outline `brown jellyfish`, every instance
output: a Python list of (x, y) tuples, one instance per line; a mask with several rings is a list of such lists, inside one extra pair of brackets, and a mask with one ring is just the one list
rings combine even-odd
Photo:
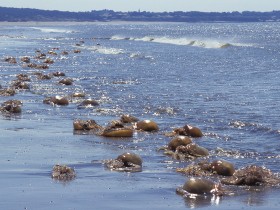
[(55, 55), (56, 55), (58, 54), (54, 51), (50, 50), (49, 52), (48, 50), (48, 54)]
[(98, 106), (99, 104), (96, 100), (90, 99), (86, 99), (78, 105), (79, 110), (80, 109), (82, 108), (95, 107), (93, 106)]
[(124, 163), (124, 166), (129, 167), (135, 165), (142, 166), (142, 160), (140, 156), (134, 153), (126, 152), (127, 153), (123, 153), (123, 154), (118, 156), (117, 159), (118, 160)]
[(223, 195), (225, 191), (223, 189), (221, 185), (216, 183), (211, 180), (203, 178), (191, 178), (187, 180), (183, 186), (184, 187), (177, 188), (176, 192), (181, 195), (185, 195), (184, 196), (192, 194), (203, 195), (211, 194), (218, 195)]
[(26, 56), (22, 57), (21, 56), (21, 61), (25, 63), (30, 63), (30, 57)]
[(50, 58), (47, 58), (43, 63), (49, 64), (53, 64), (54, 62), (55, 61)]
[(23, 81), (19, 80), (15, 80), (15, 82), (14, 80), (11, 86), (15, 89), (29, 90), (30, 89), (29, 84)]
[(127, 152), (120, 155), (115, 159), (105, 161), (105, 165), (108, 169), (118, 171), (137, 172), (141, 171), (142, 169), (142, 160), (140, 156), (134, 153)]
[(250, 165), (243, 168), (236, 170), (233, 175), (227, 178), (222, 179), (221, 181), (223, 184), (232, 185), (238, 185), (257, 186), (263, 185), (266, 186), (272, 186), (280, 184), (280, 178), (270, 170), (266, 168), (254, 165)]
[(173, 156), (175, 156), (173, 157), (180, 160), (191, 159), (192, 159), (200, 157), (204, 157), (209, 155), (209, 153), (207, 149), (198, 145), (194, 143), (190, 143), (192, 144), (184, 145), (186, 146), (182, 145), (177, 147), (175, 152)]
[(43, 103), (47, 104), (58, 105), (68, 105), (69, 103), (68, 99), (65, 97), (57, 96), (53, 96), (55, 97), (48, 97), (43, 100)]
[(0, 89), (0, 96), (12, 96), (16, 94), (16, 93), (15, 89), (11, 88), (7, 88), (3, 89)]
[(84, 98), (85, 97), (85, 93), (81, 92), (76, 92), (71, 95), (73, 97), (77, 97)]
[(7, 100), (9, 101), (5, 101), (2, 105), (1, 104), (0, 111), (8, 113), (12, 113), (16, 114), (17, 113), (21, 113), (21, 108), (22, 102), (18, 100)]
[(202, 161), (195, 164), (191, 164), (184, 168), (177, 168), (176, 171), (182, 173), (195, 176), (211, 176), (215, 175), (228, 176), (232, 176), (235, 170), (233, 164), (227, 161), (223, 160), (216, 160), (210, 163), (207, 161)]
[(155, 121), (149, 120), (144, 120), (136, 122), (134, 127), (135, 127), (136, 130), (149, 131), (147, 132), (158, 131), (159, 129), (159, 128), (157, 124), (158, 123), (153, 122)]
[(189, 137), (185, 136), (178, 136), (174, 138), (169, 142), (168, 146), (168, 150), (169, 149), (173, 151), (175, 151), (177, 147), (182, 145), (185, 146), (191, 143), (192, 143), (192, 141)]
[(12, 57), (8, 57), (4, 59), (4, 61), (12, 64), (16, 64), (17, 63), (16, 58)]
[(69, 78), (67, 78), (60, 80), (59, 83), (65, 85), (72, 85), (73, 84), (73, 80)]
[(16, 75), (16, 76), (19, 82), (20, 81), (30, 81), (30, 79), (28, 75), (26, 74), (20, 74)]
[(54, 166), (52, 170), (52, 178), (56, 180), (63, 181), (69, 181), (75, 178), (76, 176), (75, 170), (72, 168), (66, 165), (58, 165), (58, 164)]
[(126, 127), (121, 123), (123, 122), (117, 121), (112, 121), (101, 133), (102, 136), (109, 137), (132, 137), (133, 135), (133, 129), (128, 127)]
[(217, 160), (213, 161), (210, 165), (210, 170), (214, 173), (215, 173), (219, 175), (228, 176), (232, 176), (234, 174), (235, 170), (234, 165), (231, 163), (227, 161), (223, 160)]
[(131, 115), (127, 115), (129, 114), (125, 115), (122, 115), (121, 118), (121, 122), (125, 123), (129, 123), (138, 122), (139, 120), (139, 119)]
[(188, 136), (195, 137), (202, 137), (203, 135), (200, 129), (199, 128), (188, 125), (183, 126), (185, 127), (174, 129), (174, 131), (176, 134)]
[(56, 77), (65, 76), (65, 73), (63, 72), (54, 72), (53, 75), (54, 76)]
[(102, 129), (102, 127), (101, 126), (97, 124), (95, 120), (83, 120), (78, 119), (74, 120), (73, 124), (74, 130), (94, 130), (98, 131)]

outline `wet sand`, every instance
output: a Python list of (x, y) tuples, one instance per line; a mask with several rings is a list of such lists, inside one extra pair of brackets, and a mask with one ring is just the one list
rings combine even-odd
[[(190, 162), (175, 160), (157, 150), (162, 146), (167, 144), (171, 139), (163, 135), (163, 131), (170, 131), (172, 126), (181, 125), (187, 121), (200, 122), (203, 131), (209, 134), (198, 140), (200, 145), (205, 145), (209, 148), (211, 157), (223, 157), (229, 158), (239, 165), (257, 162), (255, 157), (246, 159), (235, 156), (229, 152), (221, 155), (214, 152), (219, 147), (237, 147), (241, 145), (232, 137), (243, 132), (232, 130), (226, 121), (226, 127), (217, 132), (211, 125), (216, 122), (216, 118), (206, 120), (189, 110), (197, 108), (199, 114), (209, 98), (197, 100), (198, 94), (194, 93), (189, 101), (177, 94), (177, 89), (170, 96), (166, 96), (165, 86), (170, 84), (170, 88), (182, 87), (180, 81), (173, 85), (175, 74), (170, 76), (170, 81), (160, 80), (164, 83), (157, 90), (150, 68), (145, 75), (128, 72), (129, 68), (141, 66), (154, 66), (154, 61), (149, 56), (134, 60), (120, 48), (115, 54), (115, 48), (111, 48), (111, 43), (108, 38), (104, 39), (107, 43), (106, 53), (97, 55), (83, 47), (80, 55), (75, 55), (72, 50), (76, 48), (75, 44), (81, 39), (80, 34), (70, 34), (73, 38), (54, 37), (57, 29), (41, 38), (41, 33), (48, 24), (44, 23), (42, 31), (38, 32), (38, 36), (26, 43), (24, 36), (18, 40), (19, 46), (14, 45), (14, 40), (3, 41), (4, 45), (8, 42), (12, 47), (2, 51), (3, 57), (7, 51), (18, 58), (27, 54), (34, 56), (35, 48), (33, 44), (37, 44), (46, 51), (60, 44), (71, 52), (69, 56), (55, 58), (55, 63), (48, 69), (41, 72), (46, 73), (64, 70), (68, 76), (74, 78), (74, 85), (69, 87), (58, 85), (59, 78), (53, 78), (49, 81), (38, 81), (33, 74), (31, 90), (19, 90), (15, 96), (9, 97), (1, 97), (1, 102), (10, 99), (18, 99), (23, 101), (22, 114), (7, 116), (0, 114), (1, 165), (0, 182), (0, 209), (88, 209), (187, 209), (192, 208), (223, 209), (278, 209), (280, 201), (278, 201), (279, 187), (263, 187), (257, 188), (233, 187), (236, 193), (232, 196), (216, 197), (211, 195), (194, 198), (185, 198), (176, 194), (176, 188), (182, 185), (189, 177), (176, 172), (176, 168), (185, 165)], [(141, 118), (155, 118), (160, 128), (160, 132), (154, 133), (135, 132), (132, 138), (107, 138), (100, 136), (83, 134), (78, 136), (73, 130), (73, 120), (78, 118), (95, 120), (103, 125), (119, 117), (121, 113), (133, 111), (140, 114), (135, 116)], [(84, 110), (76, 109), (79, 102), (74, 100), (67, 106), (53, 106), (43, 103), (44, 97), (57, 94), (70, 96), (75, 90), (88, 92), (90, 97), (100, 99), (101, 107), (93, 110), (89, 109)], [(141, 172), (134, 173), (110, 171), (103, 166), (102, 160), (112, 159), (126, 151), (131, 151), (140, 155), (143, 160), (143, 167)], [(30, 74), (35, 70), (27, 68), (22, 68), (21, 64), (10, 65), (1, 61), (2, 69), (1, 73), (3, 85), (7, 86), (17, 73), (26, 73)], [(56, 164), (65, 164), (75, 169), (77, 178), (67, 182), (55, 180), (51, 178), (52, 167)], [(183, 104), (194, 103), (194, 108), (178, 108), (177, 101)], [(88, 38), (85, 45), (89, 44), (88, 49), (92, 49), (92, 38)], [(178, 97), (171, 107), (169, 98), (173, 101), (173, 97)], [(143, 98), (138, 99), (138, 94), (143, 90)], [(277, 138), (278, 134), (272, 133), (272, 139)], [(221, 99), (219, 95), (213, 101)], [(235, 154), (242, 154), (243, 150), (239, 151)], [(218, 121), (216, 128), (221, 126)], [(246, 136), (251, 136), (251, 130)], [(121, 65), (116, 69), (115, 64)], [(19, 24), (22, 28), (26, 24)], [(28, 26), (35, 27), (33, 23)], [(131, 66), (125, 64), (129, 61)], [(225, 130), (224, 136), (220, 134)], [(278, 161), (274, 159), (276, 166)], [(219, 103), (217, 110), (221, 107)], [(177, 115), (176, 111), (181, 112)], [(76, 24), (72, 23), (67, 26)]]

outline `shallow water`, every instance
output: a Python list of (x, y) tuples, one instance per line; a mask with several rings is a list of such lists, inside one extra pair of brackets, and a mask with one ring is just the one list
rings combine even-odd
[[(175, 168), (185, 166), (191, 163), (175, 161), (157, 150), (171, 140), (162, 134), (187, 123), (201, 128), (205, 136), (195, 141), (210, 151), (210, 159), (222, 158), (232, 162), (238, 168), (253, 164), (266, 167), (279, 174), (279, 139), (280, 135), (279, 108), (279, 73), (278, 68), (280, 63), (279, 46), (279, 23), (200, 23), (194, 24), (176, 23), (7, 23), (2, 23), (0, 31), (0, 85), (7, 88), (18, 73), (22, 73), (31, 75), (30, 91), (20, 91), (13, 97), (0, 97), (0, 103), (12, 98), (23, 101), (22, 114), (14, 116), (0, 115), (1, 145), (1, 209), (90, 209), (94, 208), (111, 209), (184, 209), (188, 208), (227, 209), (245, 208), (250, 209), (279, 209), (279, 187), (251, 189), (236, 188), (236, 195), (219, 198), (205, 197), (194, 199), (186, 199), (176, 194), (176, 188), (182, 185), (188, 177), (175, 172)], [(131, 114), (141, 119), (152, 119), (159, 124), (160, 129), (159, 133), (135, 133), (132, 138), (120, 139), (113, 139), (90, 135), (78, 135), (73, 132), (73, 119), (95, 119), (100, 125), (106, 125), (110, 120), (119, 119), (121, 114)], [(122, 173), (109, 171), (102, 166), (101, 160), (114, 158), (126, 151), (135, 152), (143, 158), (143, 171), (136, 173)], [(59, 95), (64, 96), (74, 92), (85, 92), (88, 98), (93, 98), (99, 102), (100, 106), (90, 109), (76, 109), (82, 99), (73, 99), (68, 106), (51, 106), (43, 103), (43, 99), (47, 96)], [(36, 70), (22, 67), (20, 56), (30, 56), (34, 62), (35, 50), (40, 50), (45, 53), (57, 46), (58, 56), (47, 55), (55, 61), (48, 70)], [(63, 183), (52, 180), (50, 175), (53, 165), (59, 163), (74, 167), (77, 173), (76, 179), (70, 182)], [(58, 84), (59, 78), (48, 80), (38, 80), (36, 76), (31, 74), (36, 71), (47, 73), (61, 71), (74, 80), (74, 86), (63, 86)], [(18, 64), (8, 64), (2, 60), (8, 56), (16, 57)], [(63, 50), (69, 51), (69, 55), (60, 55)], [(81, 53), (73, 53), (73, 49), (80, 49)]]

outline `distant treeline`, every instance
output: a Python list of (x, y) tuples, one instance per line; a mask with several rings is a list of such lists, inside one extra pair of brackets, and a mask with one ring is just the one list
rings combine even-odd
[(29, 21), (156, 21), (179, 22), (219, 22), (223, 21), (232, 22), (253, 22), (280, 21), (280, 11), (262, 12), (254, 12), (250, 11), (238, 12), (186, 12), (181, 11), (171, 12), (148, 12), (144, 11), (122, 12), (118, 12), (111, 10), (101, 10), (97, 11), (95, 10), (88, 12), (72, 12), (52, 10), (26, 9), (28, 8), (14, 8), (0, 7), (0, 21), (18, 22)]

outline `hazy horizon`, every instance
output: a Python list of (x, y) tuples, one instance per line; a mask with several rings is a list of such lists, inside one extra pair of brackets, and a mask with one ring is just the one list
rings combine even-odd
[(264, 0), (207, 0), (155, 0), (151, 1), (145, 0), (117, 0), (84, 0), (80, 1), (74, 0), (50, 0), (46, 1), (30, 0), (8, 0), (0, 0), (0, 6), (4, 7), (27, 8), (37, 9), (66, 11), (83, 12), (94, 10), (101, 10), (106, 9), (125, 12), (128, 11), (143, 11), (158, 12), (189, 11), (214, 12), (252, 11), (263, 12), (276, 10), (280, 10), (280, 1), (270, 0), (262, 1)]

